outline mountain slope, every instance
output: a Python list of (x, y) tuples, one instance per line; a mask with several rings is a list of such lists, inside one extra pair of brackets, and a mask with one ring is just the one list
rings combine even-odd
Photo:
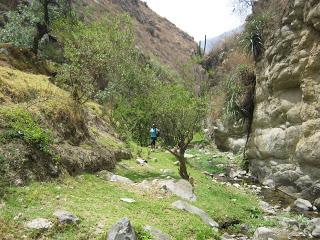
[(160, 16), (148, 7), (146, 3), (138, 0), (78, 0), (72, 2), (75, 9), (81, 9), (80, 14), (92, 20), (111, 15), (127, 13), (133, 18), (136, 35), (136, 46), (144, 53), (159, 60), (162, 64), (166, 64), (175, 68), (179, 67), (179, 63), (187, 61), (196, 48), (196, 44), (193, 38), (178, 28), (172, 23), (166, 19)]

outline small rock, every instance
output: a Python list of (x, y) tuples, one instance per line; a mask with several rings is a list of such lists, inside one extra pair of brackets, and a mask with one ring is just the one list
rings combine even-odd
[(238, 188), (242, 187), (241, 186), (241, 185), (237, 183), (236, 183), (232, 185), (235, 187)]
[(0, 204), (0, 209), (6, 208), (5, 207), (5, 203), (3, 202), (1, 203)]
[(136, 200), (129, 198), (121, 198), (121, 201), (128, 203), (132, 203), (136, 202)]
[(137, 158), (136, 161), (136, 163), (141, 165), (142, 166), (149, 164), (148, 163), (148, 161), (141, 158)]
[(312, 236), (316, 238), (320, 238), (320, 226), (316, 226), (314, 230), (312, 232)]
[(224, 233), (220, 238), (220, 240), (235, 240), (235, 238), (231, 235), (227, 234), (229, 233)]
[[(316, 199), (314, 202), (314, 206), (318, 209), (316, 210), (320, 211), (320, 198)], [(0, 206), (0, 208), (1, 208), (1, 207)]]
[(171, 238), (168, 234), (164, 233), (160, 230), (154, 227), (150, 226), (146, 226), (145, 225), (144, 230), (150, 234), (153, 240), (171, 240)]
[(179, 164), (179, 161), (178, 161), (174, 162), (175, 167), (176, 166), (179, 166), (180, 162)]
[(307, 200), (299, 198), (300, 199), (298, 199), (294, 202), (294, 206), (297, 210), (304, 211), (309, 211), (313, 209), (313, 207), (311, 203)]
[(172, 174), (173, 172), (173, 170), (171, 169), (161, 169), (160, 171), (164, 174)]
[(274, 240), (278, 239), (275, 232), (271, 229), (265, 227), (261, 227), (257, 229), (256, 230), (254, 234), (253, 239), (254, 240), (270, 240), (270, 239)]
[(184, 157), (188, 159), (194, 158), (195, 156), (191, 154), (184, 154)]
[(263, 183), (263, 185), (268, 187), (271, 188), (275, 188), (275, 183), (273, 179), (265, 179), (267, 180), (263, 181), (262, 185)]
[(107, 236), (106, 240), (137, 240), (137, 238), (134, 230), (128, 218), (124, 218), (120, 220), (112, 226), (107, 235)]
[(108, 171), (104, 170), (102, 171), (101, 171), (96, 175), (99, 177), (107, 181), (115, 182), (126, 183), (130, 184), (134, 183), (133, 181), (125, 177), (124, 177), (117, 175), (114, 174)]
[(219, 227), (218, 223), (213, 220), (208, 214), (201, 209), (198, 208), (183, 201), (180, 200), (173, 203), (172, 206), (178, 209), (186, 211), (199, 216), (202, 220), (205, 223), (213, 228), (217, 228)]
[(18, 213), (14, 218), (15, 221), (20, 219), (23, 215), (22, 213)]
[(30, 229), (42, 230), (46, 230), (51, 228), (53, 225), (54, 224), (47, 219), (42, 218), (38, 218), (36, 219), (35, 219), (26, 223), (26, 227)]
[(71, 213), (67, 211), (62, 210), (58, 210), (54, 212), (53, 215), (58, 218), (59, 222), (62, 224), (72, 224), (79, 223), (80, 221), (80, 219)]

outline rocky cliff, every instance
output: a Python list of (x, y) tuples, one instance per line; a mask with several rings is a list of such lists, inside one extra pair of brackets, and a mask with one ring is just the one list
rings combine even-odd
[(255, 102), (256, 106), (253, 121), (252, 131), (247, 150), (251, 171), (265, 184), (282, 188), (284, 191), (313, 200), (320, 197), (320, 85), (320, 0), (290, 0), (287, 7), (288, 13), (284, 14), (280, 28), (270, 34), (265, 46), (266, 50), (262, 59), (258, 62), (256, 71), (257, 77)]

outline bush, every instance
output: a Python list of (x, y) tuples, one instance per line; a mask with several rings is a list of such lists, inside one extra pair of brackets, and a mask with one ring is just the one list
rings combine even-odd
[(268, 20), (270, 19), (269, 15), (265, 14), (260, 15), (256, 16), (255, 17), (248, 22), (247, 22), (245, 31), (242, 36), (241, 44), (243, 45), (244, 49), (254, 57), (255, 61), (258, 61), (262, 54), (264, 50), (264, 41), (263, 37), (264, 29), (267, 24)]
[(10, 108), (11, 109), (0, 109), (0, 114), (5, 120), (5, 126), (3, 126), (5, 130), (3, 134), (2, 133), (2, 138), (6, 140), (15, 139), (21, 139), (28, 144), (44, 152), (45, 153), (50, 154), (50, 145), (53, 141), (51, 132), (40, 127), (37, 121), (32, 117), (31, 113), (19, 108), (14, 109)]
[(247, 65), (242, 64), (237, 67), (230, 75), (224, 86), (224, 90), (226, 95), (225, 102), (225, 109), (224, 114), (225, 118), (229, 119), (233, 121), (240, 121), (244, 122), (252, 117), (253, 111), (255, 80), (255, 76), (253, 70)]

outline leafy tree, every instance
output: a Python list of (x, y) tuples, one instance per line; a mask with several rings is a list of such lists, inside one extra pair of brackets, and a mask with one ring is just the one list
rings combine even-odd
[(196, 97), (182, 87), (173, 85), (166, 85), (158, 88), (156, 93), (153, 97), (155, 113), (156, 116), (155, 121), (161, 131), (161, 138), (165, 146), (170, 146), (174, 149), (168, 148), (168, 150), (176, 157), (180, 164), (179, 171), (180, 176), (184, 179), (189, 180), (189, 175), (187, 171), (186, 162), (184, 155), (187, 148), (191, 142), (195, 133), (199, 131), (201, 128), (205, 113), (205, 105), (203, 100)]
[(71, 8), (71, 4), (69, 0), (34, 0), (27, 4), (23, 4), (18, 6), (16, 10), (10, 11), (6, 13), (7, 19), (6, 23), (3, 29), (0, 30), (0, 42), (8, 42), (12, 43), (16, 46), (20, 47), (31, 48), (37, 55), (39, 47), (39, 43), (44, 35), (50, 33), (50, 28), (52, 20), (67, 14), (71, 12), (71, 9), (68, 11), (66, 10), (70, 7)]

